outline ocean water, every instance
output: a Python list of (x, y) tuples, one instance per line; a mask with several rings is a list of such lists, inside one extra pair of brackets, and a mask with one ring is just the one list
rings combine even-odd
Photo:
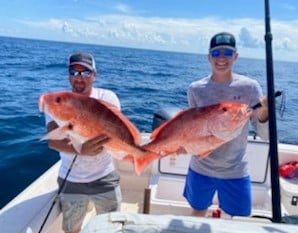
[[(38, 110), (37, 101), (40, 94), (51, 91), (68, 90), (69, 86), (67, 72), (67, 59), (70, 53), (77, 51), (86, 51), (92, 53), (95, 57), (99, 73), (95, 85), (113, 90), (120, 98), (123, 113), (136, 125), (141, 132), (151, 132), (153, 113), (163, 107), (176, 107), (183, 108), (187, 107), (186, 91), (189, 84), (194, 80), (201, 78), (210, 72), (210, 67), (206, 55), (177, 53), (81, 44), (44, 41), (0, 37), (0, 134), (0, 208), (14, 197), (59, 159), (57, 152), (48, 149), (46, 142), (40, 142), (39, 139), (46, 133), (43, 115)], [(282, 62), (274, 61), (275, 90), (284, 90), (286, 94), (286, 108), (282, 117), (278, 112), (279, 102), (277, 106), (277, 129), (279, 141), (292, 144), (298, 144), (297, 120), (298, 116), (298, 81), (297, 77), (298, 69), (298, 63)], [(255, 78), (261, 83), (264, 93), (267, 93), (266, 80), (265, 60), (244, 59), (240, 57), (233, 68), (236, 72)]]

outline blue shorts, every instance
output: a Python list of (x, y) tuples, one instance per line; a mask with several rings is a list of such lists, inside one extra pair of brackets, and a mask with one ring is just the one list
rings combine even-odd
[(251, 213), (251, 189), (250, 180), (249, 176), (237, 179), (222, 179), (211, 177), (205, 176), (197, 173), (190, 169), (189, 170), (187, 176), (183, 195), (187, 200), (193, 209), (200, 211), (208, 209), (212, 204), (213, 197), (216, 191), (218, 196), (219, 206), (223, 211), (232, 216), (249, 216)]

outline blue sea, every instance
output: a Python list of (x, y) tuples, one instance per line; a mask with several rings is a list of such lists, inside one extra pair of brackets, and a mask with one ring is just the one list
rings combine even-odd
[[(46, 132), (43, 114), (38, 111), (37, 101), (40, 94), (47, 92), (69, 89), (67, 69), (67, 59), (70, 53), (78, 51), (90, 52), (95, 56), (98, 70), (98, 76), (94, 85), (113, 90), (119, 96), (124, 114), (143, 132), (151, 132), (153, 114), (161, 108), (170, 107), (187, 108), (186, 89), (191, 82), (204, 76), (210, 72), (210, 67), (206, 55), (156, 51), (82, 44), (0, 37), (0, 128), (0, 209), (59, 159), (57, 152), (48, 149), (46, 142), (38, 141)], [(298, 63), (274, 61), (275, 90), (283, 90), (286, 94), (286, 108), (283, 115), (279, 115), (277, 104), (277, 129), (279, 141), (294, 144), (298, 143), (297, 121), (298, 117), (298, 97), (297, 93), (298, 85)], [(267, 92), (266, 68), (265, 60), (239, 58), (234, 67), (235, 72), (255, 78), (261, 83), (264, 93)]]

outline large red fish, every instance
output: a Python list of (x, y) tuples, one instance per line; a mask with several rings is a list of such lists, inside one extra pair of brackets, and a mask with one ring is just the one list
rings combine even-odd
[(167, 121), (153, 131), (151, 137), (152, 141), (145, 145), (143, 145), (143, 148), (157, 153), (162, 156), (185, 153), (185, 154), (198, 155), (202, 158), (207, 156), (218, 147), (235, 138), (241, 133), (243, 127), (250, 117), (252, 113), (246, 104), (228, 102), (224, 102), (219, 104), (198, 108), (191, 108), (180, 112), (173, 118)]
[(114, 106), (106, 102), (71, 92), (56, 92), (41, 95), (39, 99), (39, 107), (40, 111), (45, 112), (51, 116), (59, 126), (58, 128), (48, 133), (43, 139), (62, 140), (60, 139), (68, 138), (75, 149), (80, 152), (83, 143), (88, 140), (102, 134), (106, 135), (110, 140), (103, 146), (110, 152), (112, 156), (118, 159), (125, 159), (133, 162), (136, 173), (140, 174), (149, 163), (156, 158), (161, 157), (154, 153), (146, 151), (138, 145), (140, 142), (140, 134), (137, 128)]

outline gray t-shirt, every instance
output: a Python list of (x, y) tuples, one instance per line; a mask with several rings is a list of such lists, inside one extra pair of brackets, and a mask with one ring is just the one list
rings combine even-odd
[[(231, 82), (225, 83), (217, 83), (212, 80), (210, 75), (200, 80), (191, 83), (188, 90), (188, 101), (190, 107), (201, 107), (216, 104), (225, 101), (244, 103), (252, 106), (259, 102), (260, 98), (263, 94), (260, 86), (257, 81), (244, 76), (233, 73)], [(249, 125), (249, 121), (243, 128), (242, 133), (236, 138), (220, 147), (207, 157), (201, 160), (198, 159), (198, 156), (192, 156), (190, 163), (190, 168), (199, 173), (208, 176), (220, 178), (240, 178), (248, 175), (248, 170), (246, 154), (247, 140)], [(250, 121), (256, 133), (263, 139), (268, 139), (268, 123), (260, 123), (257, 118), (255, 110), (254, 113)]]

